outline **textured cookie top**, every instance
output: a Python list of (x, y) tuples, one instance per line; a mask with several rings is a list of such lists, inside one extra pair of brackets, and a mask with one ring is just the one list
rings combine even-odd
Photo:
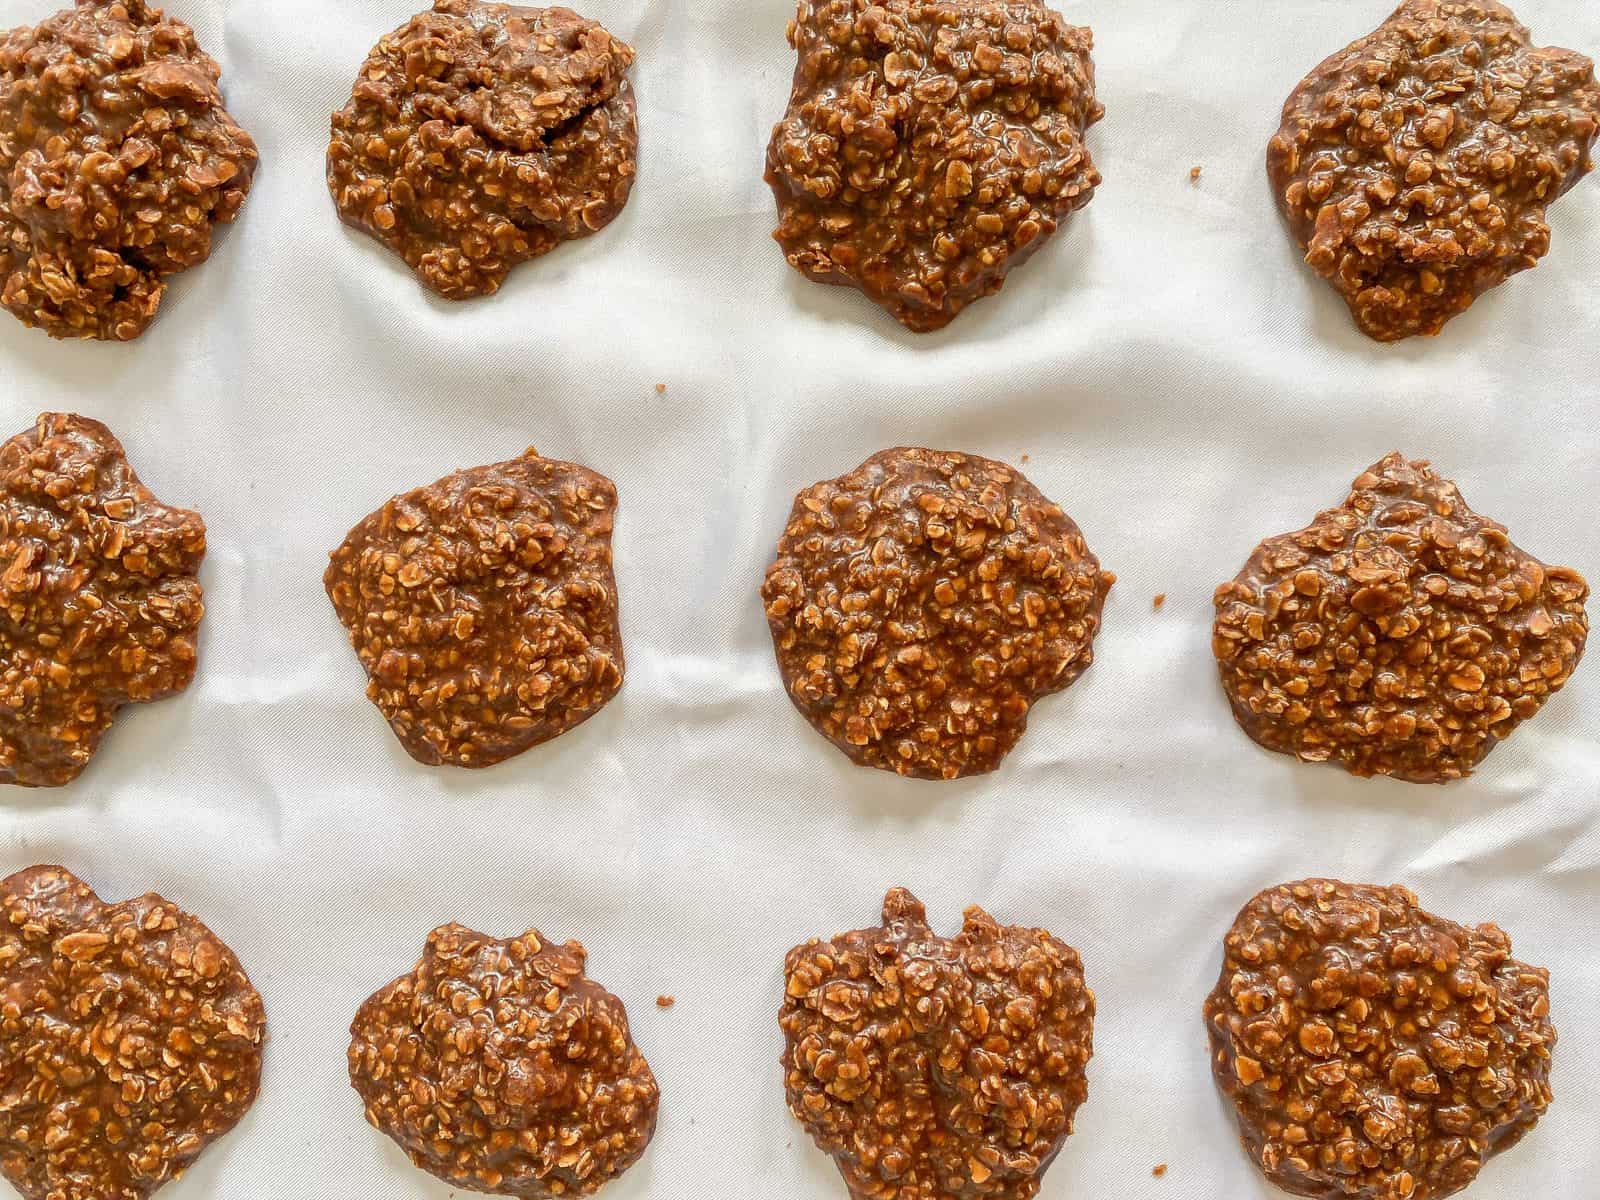
[(623, 207), (634, 180), (637, 148), (634, 95), (624, 73), (635, 59), (633, 49), (567, 8), (531, 8), (466, 0), (436, 0), (435, 6), (379, 41), (360, 70), (349, 105), (333, 115), (327, 181), (342, 218), (399, 253), (424, 284), (449, 300), (494, 293), (514, 266), (569, 239), (585, 236), (609, 223)]
[(165, 289), (164, 277), (201, 263), (210, 255), (213, 225), (233, 220), (247, 196), (257, 159), (256, 145), (222, 106), (217, 63), (199, 50), (190, 27), (139, 0), (83, 0), (37, 26), (13, 29), (0, 40), (0, 302), (23, 322), (55, 336), (131, 340), (152, 321)]
[(581, 466), (540, 457), (531, 449), (518, 460), (463, 470), (391, 500), (356, 526), (332, 555), (324, 586), (369, 677), (368, 696), (378, 705), (408, 753), (423, 763), (481, 767), (504, 760), (570, 729), (598, 711), (621, 687), (624, 670), (610, 542), (617, 496), (611, 481)]
[(418, 966), (365, 1001), (354, 1019), (349, 1057), (350, 1079), (365, 1104), (368, 1121), (400, 1144), (416, 1165), (455, 1186), (495, 1194), (540, 1198), (590, 1195), (640, 1158), (654, 1132), (659, 1092), (645, 1059), (631, 1038), (623, 1002), (584, 976), (585, 950), (576, 942), (553, 946), (534, 931), (502, 942), (454, 924), (433, 931)]
[(786, 995), (780, 1021), (787, 1045), (783, 1061), (788, 1105), (818, 1145), (834, 1158), (855, 1200), (1029, 1200), (1072, 1128), (1074, 1114), (1086, 1097), (1095, 1000), (1085, 984), (1078, 953), (1042, 930), (1000, 925), (978, 907), (968, 908), (961, 933), (949, 940), (930, 931), (924, 908), (908, 891), (896, 888), (885, 897), (883, 925), (797, 946), (786, 956)]
[(1414, 782), (1442, 782), (1463, 777), (1566, 682), (1580, 659), (1587, 638), (1586, 583), (1574, 570), (1543, 564), (1512, 544), (1503, 526), (1470, 511), (1457, 489), (1428, 466), (1393, 453), (1359, 476), (1343, 506), (1320, 513), (1309, 527), (1262, 542), (1236, 579), (1217, 588), (1213, 646), (1224, 689), (1242, 728), (1265, 747), (1311, 761), (1333, 761), (1358, 775), (1388, 775)]
[(1076, 524), (1011, 467), (977, 456), (904, 447), (881, 452), (847, 475), (814, 485), (799, 495), (761, 590), (782, 676), (796, 706), (814, 726), (856, 762), (919, 778), (948, 779), (993, 770), (1020, 737), (1035, 699), (1068, 687), (1090, 664), (1103, 601), (1115, 577), (1101, 571)]
[(1204, 1006), (1217, 1083), (1236, 1108), (1243, 1144), (1272, 1182), (1295, 1194), (1334, 1200), (1438, 1200), (1470, 1184), (1486, 1160), (1516, 1143), (1550, 1105), (1549, 1066), (1556, 1035), (1549, 1019), (1548, 972), (1513, 960), (1508, 936), (1492, 924), (1469, 928), (1429, 915), (1407, 890), (1310, 880), (1265, 890), (1246, 906), (1225, 938), (1222, 977)]
[(197, 574), (206, 547), (204, 523), (197, 513), (162, 505), (135, 475), (119, 442), (102, 423), (75, 415), (50, 413), (0, 447), (0, 782), (49, 787), (68, 783), (84, 769), (121, 705), (162, 699), (186, 688), (196, 671), (196, 633), (204, 611)]
[(1104, 114), (1094, 94), (1092, 35), (1036, 0), (800, 0), (787, 36), (799, 55), (789, 107), (770, 138), (766, 174), (781, 216), (775, 234), (792, 266), (817, 281), (854, 285), (912, 330), (927, 331), (946, 325), (968, 304), (1000, 289), (1008, 272), (1037, 250), (1067, 215), (1088, 203), (1101, 179), (1084, 144), (1084, 131)]
[(265, 1022), (261, 1000), (232, 952), (199, 921), (155, 894), (113, 905), (103, 904), (89, 887), (60, 867), (39, 865), (0, 882), (0, 1170), (26, 1200), (140, 1200), (182, 1173), (210, 1143), (236, 1125), (256, 1098)]
[(1384, 342), (1438, 331), (1484, 292), (1537, 262), (1550, 247), (1546, 208), (1594, 166), (1589, 155), (1600, 124), (1600, 92), (1590, 60), (1572, 51), (1532, 46), (1529, 31), (1495, 0), (1407, 0), (1377, 31), (1326, 60), (1301, 83), (1285, 104), (1282, 127), (1269, 146), (1267, 165), (1277, 199), (1311, 267), (1340, 291), (1363, 332)]

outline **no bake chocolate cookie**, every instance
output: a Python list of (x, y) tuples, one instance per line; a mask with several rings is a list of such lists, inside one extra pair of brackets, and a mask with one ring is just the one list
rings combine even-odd
[(88, 886), (59, 866), (37, 866), (0, 881), (0, 1172), (28, 1200), (142, 1200), (183, 1173), (210, 1144), (238, 1124), (258, 1094), (265, 1029), (262, 1001), (231, 950), (195, 918), (155, 894), (107, 906)]
[(603, 228), (622, 210), (634, 182), (637, 147), (635, 98), (626, 74), (635, 51), (597, 24), (564, 7), (534, 8), (467, 0), (437, 0), (433, 7), (379, 41), (360, 70), (350, 102), (333, 117), (326, 178), (342, 219), (399, 253), (423, 283), (443, 297), (457, 300), (496, 292), (515, 265)]
[(1580, 659), (1587, 638), (1586, 583), (1573, 569), (1544, 565), (1511, 542), (1504, 527), (1469, 510), (1458, 489), (1428, 466), (1393, 453), (1359, 476), (1343, 506), (1320, 513), (1310, 527), (1263, 541), (1236, 579), (1217, 588), (1213, 646), (1223, 686), (1242, 729), (1263, 746), (1310, 761), (1337, 763), (1358, 776), (1385, 775), (1414, 782), (1443, 782), (1463, 777), (1565, 684)]
[(1378, 30), (1327, 59), (1299, 85), (1285, 104), (1281, 128), (1268, 147), (1268, 170), (1276, 199), (1311, 268), (1340, 292), (1362, 332), (1382, 342), (1437, 333), (1486, 291), (1539, 262), (1551, 245), (1545, 210), (1592, 168), (1591, 150), (1600, 126), (1600, 91), (1590, 59), (1570, 50), (1539, 47), (1509, 9), (1494, 0), (1406, 0)]
[(898, 887), (885, 897), (883, 925), (797, 946), (787, 957), (781, 1025), (786, 1045), (783, 1063), (788, 1106), (821, 1149), (832, 1155), (854, 1200), (1030, 1200), (1071, 1131), (1075, 1113), (1086, 1098), (1095, 1002), (1075, 951), (1043, 930), (1001, 925), (977, 907), (968, 908), (961, 933), (948, 939), (931, 931), (922, 904)]
[(169, 276), (203, 262), (211, 253), (213, 228), (236, 217), (248, 193), (258, 157), (256, 145), (222, 105), (218, 64), (199, 49), (192, 28), (142, 0), (80, 0), (37, 26), (13, 29), (0, 38), (0, 302), (19, 319), (56, 337), (128, 340), (140, 335), (157, 313)]
[(205, 525), (197, 513), (164, 505), (137, 478), (118, 439), (100, 422), (72, 414), (48, 413), (0, 447), (0, 783), (59, 787), (81, 774), (122, 705), (157, 701), (185, 690), (196, 670), (196, 639), (204, 608), (197, 573), (206, 550)]
[(499, 941), (452, 923), (431, 933), (421, 962), (363, 1003), (352, 1024), (348, 1071), (372, 1125), (396, 1141), (417, 1166), (458, 1188), (542, 1200), (591, 1195), (640, 1159), (653, 1135), (660, 1093), (644, 1057), (632, 1040), (622, 1001), (585, 976), (586, 951), (577, 941), (555, 946), (534, 932)]
[(1103, 602), (1115, 577), (1101, 570), (1076, 524), (1010, 466), (976, 456), (912, 448), (883, 450), (843, 477), (818, 483), (799, 494), (761, 591), (781, 673), (793, 703), (818, 730), (857, 763), (920, 778), (949, 779), (993, 770), (1021, 737), (1034, 701), (1070, 686), (1090, 665)]
[(1512, 959), (1510, 938), (1493, 924), (1468, 928), (1422, 911), (1409, 891), (1314, 879), (1267, 889), (1245, 906), (1225, 939), (1221, 978), (1204, 1005), (1216, 1082), (1235, 1108), (1243, 1146), (1270, 1181), (1294, 1194), (1328, 1200), (1440, 1200), (1471, 1184), (1487, 1159), (1510, 1148), (1533, 1127), (1551, 1103), (1549, 1071), (1556, 1034), (1549, 1017), (1548, 972)]
[(359, 523), (330, 557), (325, 588), (369, 678), (368, 692), (409, 754), (423, 763), (475, 767), (492, 765), (561, 734), (594, 714), (620, 690), (624, 669), (610, 541), (617, 499), (612, 482), (582, 466), (543, 458), (531, 451), (507, 462), (464, 470), (395, 498)]
[(1086, 130), (1104, 115), (1095, 95), (1091, 32), (1071, 25), (1039, 0), (800, 0), (787, 34), (798, 55), (789, 106), (770, 139), (766, 175), (781, 218), (774, 234), (792, 267), (815, 281), (856, 287), (913, 331), (930, 331), (946, 325), (966, 306), (1000, 289), (1009, 273), (1039, 249), (1070, 214), (1088, 203), (1101, 178), (1084, 143)]

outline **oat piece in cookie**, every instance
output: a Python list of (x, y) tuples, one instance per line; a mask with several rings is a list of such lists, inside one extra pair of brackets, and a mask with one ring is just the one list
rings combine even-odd
[(204, 610), (197, 573), (206, 549), (205, 526), (198, 513), (162, 505), (135, 475), (119, 442), (101, 422), (70, 414), (46, 413), (29, 429), (0, 446), (0, 782), (42, 787), (64, 785), (81, 774), (122, 705), (155, 701), (180, 693), (195, 676), (197, 632)]
[(1235, 1107), (1243, 1146), (1272, 1183), (1294, 1194), (1330, 1200), (1439, 1200), (1471, 1184), (1486, 1160), (1509, 1148), (1531, 1129), (1550, 1104), (1549, 1068), (1556, 1035), (1549, 1018), (1548, 972), (1512, 959), (1510, 938), (1492, 923), (1470, 928), (1423, 912), (1410, 891), (1315, 879), (1270, 888), (1246, 905), (1225, 938), (1221, 978), (1204, 1005), (1216, 1082)]
[(1087, 1097), (1086, 1067), (1091, 1055), (1095, 999), (1084, 980), (1078, 953), (1043, 930), (1001, 925), (978, 907), (968, 908), (961, 933), (947, 940), (929, 929), (923, 904), (899, 887), (885, 897), (882, 926), (800, 945), (787, 955), (785, 996), (780, 1021), (787, 1047), (782, 1061), (789, 1107), (820, 1147), (834, 1158), (854, 1200), (1030, 1200), (1073, 1127), (1074, 1114)]
[(918, 778), (949, 779), (992, 771), (1021, 737), (1034, 701), (1071, 685), (1090, 664), (1103, 601), (1115, 577), (1101, 571), (1075, 523), (1010, 466), (972, 455), (905, 448), (882, 451), (845, 476), (813, 485), (798, 496), (761, 591), (781, 673), (792, 701), (812, 724), (855, 762)]
[(1266, 157), (1275, 197), (1312, 269), (1340, 291), (1362, 332), (1381, 342), (1437, 333), (1486, 291), (1539, 262), (1551, 245), (1545, 210), (1594, 166), (1590, 154), (1600, 123), (1600, 92), (1590, 60), (1570, 50), (1538, 47), (1510, 10), (1493, 0), (1407, 0), (1377, 31), (1324, 61), (1291, 94)]
[(1105, 111), (1095, 97), (1092, 36), (1038, 0), (800, 0), (787, 36), (799, 55), (789, 104), (769, 143), (766, 174), (781, 218), (774, 235), (792, 266), (812, 280), (856, 287), (907, 327), (920, 332), (942, 328), (966, 306), (1000, 289), (1009, 271), (1025, 262), (1070, 214), (1088, 203), (1101, 179), (1084, 144), (1085, 132)]
[(1565, 684), (1580, 659), (1587, 637), (1586, 583), (1573, 569), (1543, 565), (1511, 543), (1503, 526), (1470, 511), (1455, 485), (1421, 462), (1391, 454), (1358, 477), (1343, 506), (1320, 513), (1309, 527), (1262, 542), (1236, 579), (1217, 588), (1213, 646), (1225, 692), (1244, 731), (1263, 746), (1308, 761), (1331, 761), (1360, 776), (1384, 775), (1431, 784), (1463, 777)]
[(256, 1098), (261, 1070), (264, 1017), (262, 1001), (231, 950), (198, 920), (155, 894), (107, 906), (88, 886), (59, 866), (36, 866), (0, 881), (0, 1172), (28, 1200), (141, 1200), (183, 1173), (210, 1144), (236, 1126)]
[(585, 976), (586, 950), (578, 943), (550, 944), (534, 931), (502, 942), (454, 924), (433, 931), (418, 965), (364, 1002), (353, 1021), (348, 1070), (371, 1124), (397, 1142), (418, 1167), (461, 1189), (539, 1199), (591, 1195), (641, 1158), (654, 1132), (660, 1092), (644, 1057), (632, 1040), (622, 1001)]
[(33, 27), (16, 28), (0, 37), (0, 302), (20, 320), (59, 338), (133, 339), (153, 321), (169, 276), (204, 262), (211, 252), (214, 225), (233, 221), (248, 194), (258, 155), (254, 142), (223, 107), (217, 63), (198, 48), (193, 29), (141, 0), (82, 0)]
[(326, 177), (342, 220), (379, 240), (402, 257), (427, 287), (453, 301), (494, 293), (517, 264), (603, 228), (622, 210), (634, 181), (637, 150), (635, 97), (625, 73), (636, 57), (632, 48), (567, 8), (533, 8), (466, 0), (436, 0), (435, 6), (379, 41), (360, 70), (349, 104), (333, 116)]
[(621, 688), (624, 669), (610, 541), (617, 499), (612, 482), (582, 466), (539, 457), (532, 449), (516, 460), (464, 470), (392, 499), (356, 526), (332, 555), (324, 586), (369, 677), (368, 695), (384, 714), (406, 751), (423, 764), (489, 767), (555, 737), (595, 714)]

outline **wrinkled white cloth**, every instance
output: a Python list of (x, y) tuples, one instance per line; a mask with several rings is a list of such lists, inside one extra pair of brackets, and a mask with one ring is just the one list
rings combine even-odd
[[(428, 297), (396, 257), (338, 223), (322, 178), (328, 123), (370, 46), (420, 0), (169, 0), (223, 65), (226, 100), (263, 152), (253, 194), (209, 262), (175, 282), (150, 332), (131, 345), (58, 344), (0, 314), (0, 427), (10, 435), (46, 408), (73, 409), (107, 420), (158, 497), (200, 510), (210, 528), (200, 675), (184, 697), (126, 712), (73, 787), (0, 795), (0, 871), (61, 861), (113, 900), (154, 888), (198, 914), (234, 947), (266, 997), (271, 1039), (260, 1103), (167, 1194), (172, 1200), (451, 1195), (366, 1125), (346, 1078), (347, 1023), (361, 999), (412, 964), (437, 923), (584, 940), (594, 977), (623, 997), (665, 1095), (656, 1142), (611, 1198), (842, 1198), (838, 1175), (786, 1112), (778, 1062), (782, 955), (799, 940), (875, 923), (886, 887), (909, 885), (947, 933), (974, 902), (1004, 921), (1045, 926), (1080, 949), (1100, 1006), (1088, 1102), (1041, 1195), (1208, 1200), (1276, 1196), (1245, 1159), (1211, 1081), (1200, 1004), (1217, 976), (1222, 932), (1256, 889), (1307, 874), (1410, 886), (1441, 916), (1503, 924), (1521, 957), (1552, 969), (1556, 1104), (1534, 1133), (1484, 1172), (1478, 1200), (1588, 1200), (1600, 1175), (1600, 963), (1592, 944), (1600, 902), (1600, 662), (1592, 663), (1470, 781), (1435, 789), (1356, 779), (1257, 750), (1232, 724), (1209, 654), (1211, 595), (1263, 536), (1300, 527), (1389, 449), (1431, 459), (1533, 554), (1600, 576), (1595, 424), (1600, 177), (1553, 207), (1553, 252), (1431, 339), (1383, 348), (1356, 333), (1340, 300), (1303, 268), (1269, 198), (1262, 157), (1283, 99), (1308, 68), (1387, 16), (1387, 0), (1071, 3), (1065, 15), (1093, 27), (1104, 120), (1088, 137), (1106, 180), (1092, 204), (1006, 285), (937, 335), (910, 335), (853, 291), (809, 284), (782, 262), (761, 168), (793, 71), (786, 0), (593, 0), (583, 10), (635, 45), (642, 159), (634, 196), (611, 228), (516, 270), (498, 297), (457, 306)], [(796, 490), (897, 443), (967, 450), (1013, 462), (1078, 521), (1116, 583), (1088, 675), (1036, 709), (1030, 732), (996, 775), (942, 786), (856, 769), (799, 718), (782, 691), (756, 590)], [(530, 446), (604, 471), (621, 492), (615, 550), (629, 672), (621, 695), (580, 730), (478, 774), (414, 765), (363, 695), (364, 678), (320, 586), (328, 549), (389, 495)], [(1539, 40), (1600, 53), (1600, 9), (1588, 0), (1523, 0)], [(3, 25), (40, 20), (51, 0), (0, 0)]]

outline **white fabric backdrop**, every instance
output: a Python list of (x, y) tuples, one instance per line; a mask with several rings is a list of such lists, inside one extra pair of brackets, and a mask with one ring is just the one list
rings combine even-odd
[[(1079, 948), (1101, 1003), (1089, 1099), (1042, 1195), (1208, 1200), (1275, 1195), (1244, 1159), (1210, 1079), (1200, 1011), (1233, 913), (1259, 887), (1313, 873), (1412, 886), (1434, 912), (1504, 925), (1521, 957), (1552, 968), (1557, 1102), (1533, 1136), (1486, 1171), (1475, 1197), (1581, 1200), (1600, 1173), (1600, 963), (1592, 944), (1600, 876), (1596, 663), (1468, 781), (1437, 790), (1358, 780), (1259, 751), (1231, 723), (1209, 653), (1210, 596), (1262, 536), (1300, 526), (1387, 450), (1431, 457), (1531, 552), (1600, 577), (1594, 420), (1600, 179), (1553, 208), (1554, 252), (1431, 340), (1381, 348), (1355, 333), (1338, 298), (1301, 268), (1269, 199), (1261, 157), (1284, 97), (1307, 68), (1387, 15), (1387, 0), (1133, 0), (1069, 5), (1068, 18), (1094, 26), (1105, 120), (1089, 138), (1107, 180), (1091, 206), (994, 297), (931, 337), (907, 334), (855, 293), (808, 284), (783, 263), (761, 174), (765, 141), (789, 91), (788, 0), (589, 0), (586, 11), (639, 48), (641, 171), (630, 205), (608, 231), (518, 269), (498, 297), (456, 307), (427, 297), (396, 258), (338, 224), (321, 176), (328, 121), (371, 43), (411, 14), (419, 0), (170, 0), (223, 65), (226, 99), (263, 151), (253, 195), (209, 263), (176, 281), (152, 330), (132, 345), (59, 344), (0, 317), (0, 434), (23, 429), (40, 409), (73, 409), (107, 420), (160, 498), (201, 510), (210, 529), (200, 675), (183, 698), (126, 712), (90, 769), (69, 789), (0, 795), (0, 871), (60, 860), (113, 900), (154, 888), (199, 914), (236, 949), (266, 998), (272, 1040), (260, 1103), (169, 1197), (448, 1197), (365, 1124), (345, 1076), (346, 1024), (361, 998), (412, 963), (432, 926), (453, 919), (502, 936), (530, 927), (588, 944), (593, 975), (623, 997), (665, 1094), (656, 1142), (611, 1197), (843, 1198), (837, 1174), (786, 1113), (777, 1061), (782, 953), (797, 940), (873, 923), (888, 885), (912, 886), (947, 932), (974, 901), (1005, 921), (1043, 925)], [(795, 492), (892, 444), (964, 449), (1017, 463), (1077, 520), (1116, 574), (1093, 669), (1065, 695), (1044, 702), (1005, 768), (985, 779), (936, 786), (853, 768), (793, 712), (775, 670), (756, 588)], [(621, 696), (580, 730), (486, 773), (428, 770), (408, 760), (362, 692), (363, 678), (319, 583), (328, 549), (384, 498), (456, 468), (511, 457), (529, 445), (603, 470), (621, 490), (616, 553), (629, 671)], [(1600, 53), (1600, 10), (1589, 0), (1524, 0), (1539, 39)], [(0, 0), (0, 25), (39, 20), (50, 0)]]

